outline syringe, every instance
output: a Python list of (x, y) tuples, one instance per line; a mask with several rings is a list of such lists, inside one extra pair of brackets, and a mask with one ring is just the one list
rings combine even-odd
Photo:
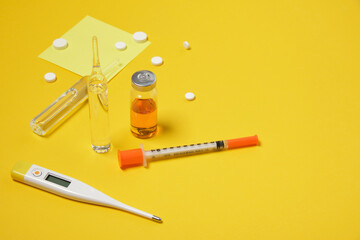
[(226, 140), (215, 141), (202, 143), (179, 146), (174, 147), (154, 149), (145, 151), (141, 143), (140, 148), (128, 150), (118, 150), (118, 158), (121, 169), (125, 169), (131, 167), (142, 166), (147, 167), (149, 161), (179, 157), (203, 153), (215, 151), (219, 151), (243, 147), (252, 146), (258, 145), (258, 137), (256, 134), (255, 136)]

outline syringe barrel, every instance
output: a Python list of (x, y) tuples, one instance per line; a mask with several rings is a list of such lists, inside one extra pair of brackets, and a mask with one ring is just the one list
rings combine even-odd
[(223, 141), (217, 141), (215, 142), (207, 142), (203, 143), (186, 145), (173, 147), (168, 148), (154, 149), (147, 151), (145, 151), (145, 156), (147, 160), (154, 160), (170, 158), (179, 157), (197, 154), (221, 150), (225, 148), (225, 142)]
[(168, 148), (156, 149), (145, 151), (141, 148), (134, 149), (128, 150), (118, 150), (118, 156), (119, 164), (122, 169), (125, 169), (130, 167), (143, 166), (145, 167), (147, 165), (147, 161), (152, 160), (152, 161), (161, 159), (172, 158), (190, 155), (208, 152), (220, 150), (226, 148), (225, 141), (216, 141), (218, 142), (213, 142), (197, 144), (186, 145), (173, 147)]
[(148, 151), (144, 151), (144, 154), (147, 160), (154, 160), (170, 158), (179, 157), (197, 154), (203, 153), (207, 152), (218, 151), (225, 149), (231, 149), (249, 146), (254, 146), (258, 144), (258, 139), (257, 135), (253, 136), (234, 139), (209, 142), (194, 144), (172, 147), (168, 148), (154, 149)]

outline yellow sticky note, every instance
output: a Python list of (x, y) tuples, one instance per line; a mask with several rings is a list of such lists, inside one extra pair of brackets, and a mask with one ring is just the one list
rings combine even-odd
[[(134, 41), (131, 34), (108, 24), (107, 24), (89, 16), (87, 16), (62, 36), (60, 36), (68, 41), (68, 47), (64, 49), (60, 50), (55, 49), (52, 45), (39, 55), (39, 57), (82, 76), (88, 75), (91, 73), (92, 65), (92, 37), (97, 36), (99, 43), (99, 50), (100, 62), (103, 68), (117, 61), (119, 62), (114, 66), (114, 70), (110, 76), (110, 79), (122, 69), (133, 59), (145, 49), (150, 44), (149, 40), (143, 43), (138, 43)], [(128, 47), (124, 50), (117, 50), (115, 47), (115, 43), (119, 41), (125, 42)]]

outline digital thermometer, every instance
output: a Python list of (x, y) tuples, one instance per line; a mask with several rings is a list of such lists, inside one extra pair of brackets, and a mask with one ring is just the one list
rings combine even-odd
[(19, 161), (13, 168), (11, 172), (11, 177), (15, 180), (29, 185), (70, 199), (88, 203), (119, 209), (150, 219), (157, 222), (162, 222), (161, 218), (122, 203), (112, 198), (92, 187), (80, 181), (70, 177), (24, 161)]

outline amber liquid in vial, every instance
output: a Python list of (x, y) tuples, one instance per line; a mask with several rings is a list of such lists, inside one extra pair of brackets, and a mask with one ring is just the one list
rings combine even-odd
[(149, 138), (156, 134), (157, 126), (157, 108), (156, 103), (152, 98), (146, 99), (141, 99), (137, 98), (132, 102), (131, 107), (130, 117), (131, 125), (131, 131), (134, 136), (140, 138)]

